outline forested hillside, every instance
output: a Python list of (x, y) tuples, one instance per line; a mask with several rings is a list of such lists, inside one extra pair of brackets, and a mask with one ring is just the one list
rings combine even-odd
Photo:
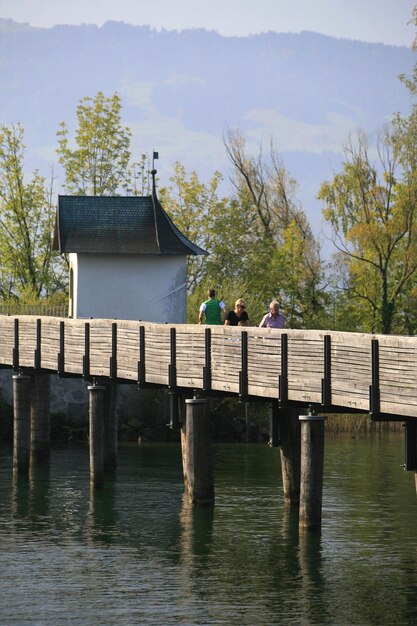
[(0, 120), (5, 124), (21, 122), (25, 129), (31, 164), (50, 163), (55, 159), (56, 133), (60, 121), (73, 122), (76, 104), (83, 96), (94, 96), (100, 89), (107, 95), (117, 91), (122, 98), (123, 120), (133, 129), (133, 144), (138, 153), (159, 149), (165, 174), (177, 159), (207, 176), (226, 163), (221, 137), (227, 127), (240, 127), (254, 143), (274, 137), (279, 151), (288, 156), (290, 170), (301, 184), (301, 194), (315, 196), (320, 182), (317, 177), (332, 165), (332, 153), (337, 153), (349, 130), (359, 127), (374, 131), (396, 111), (407, 112), (410, 104), (408, 95), (397, 74), (411, 70), (413, 59), (411, 49), (337, 39), (307, 32), (296, 34), (269, 33), (243, 38), (226, 37), (202, 30), (170, 32), (112, 22), (102, 26), (59, 26), (49, 29), (32, 28), (0, 19)]
[[(243, 38), (226, 37), (202, 30), (171, 32), (110, 22), (102, 26), (63, 26), (42, 30), (0, 19), (0, 258), (0, 300), (26, 303), (49, 298), (66, 298), (66, 264), (50, 248), (57, 193), (88, 195), (142, 194), (148, 183), (149, 155), (158, 150), (158, 194), (176, 224), (191, 240), (209, 252), (209, 256), (188, 259), (189, 311), (192, 319), (209, 285), (216, 284), (230, 306), (238, 296), (246, 299), (253, 320), (260, 319), (270, 299), (278, 297), (290, 327), (414, 333), (417, 328), (417, 251), (415, 159), (417, 109), (413, 103), (417, 80), (400, 81), (399, 74), (413, 75), (415, 61), (412, 49), (331, 38), (312, 33), (290, 34), (267, 33)], [(327, 227), (327, 249), (323, 248), (322, 223)], [(340, 253), (328, 263), (332, 251)]]

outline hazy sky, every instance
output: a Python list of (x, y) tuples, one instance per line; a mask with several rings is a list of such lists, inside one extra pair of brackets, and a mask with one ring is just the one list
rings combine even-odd
[(123, 21), (135, 25), (148, 24), (157, 29), (179, 30), (198, 27), (217, 31), (225, 35), (244, 35), (272, 30), (278, 32), (297, 32), (307, 30), (338, 37), (398, 45), (410, 46), (417, 29), (408, 23), (417, 0), (0, 0), (0, 17), (28, 23), (34, 26), (48, 27), (58, 24), (71, 24), (92, 23), (100, 25), (109, 20)]

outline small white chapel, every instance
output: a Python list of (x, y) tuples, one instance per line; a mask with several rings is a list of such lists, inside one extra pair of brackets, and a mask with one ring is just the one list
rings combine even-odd
[(136, 320), (166, 323), (184, 323), (186, 319), (186, 299), (187, 293), (186, 260), (188, 255), (204, 255), (208, 253), (187, 239), (178, 229), (160, 204), (155, 189), (155, 171), (153, 171), (153, 191), (149, 196), (59, 196), (53, 247), (69, 258), (69, 318), (99, 318)]

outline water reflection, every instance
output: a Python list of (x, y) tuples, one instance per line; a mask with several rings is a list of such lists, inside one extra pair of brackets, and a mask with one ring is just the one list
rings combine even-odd
[(282, 539), (281, 546), (284, 552), (286, 567), (289, 574), (295, 578), (299, 578), (299, 562), (297, 558), (299, 543), (299, 512), (297, 506), (289, 506), (288, 504), (283, 507), (281, 534)]
[(328, 623), (329, 613), (327, 603), (327, 595), (325, 592), (325, 580), (322, 567), (322, 539), (321, 532), (317, 530), (313, 531), (302, 528), (299, 534), (299, 561), (301, 580), (302, 581), (301, 590), (302, 602), (306, 623), (320, 623), (321, 619), (324, 623)]
[(34, 526), (38, 524), (43, 525), (45, 518), (49, 515), (50, 495), (50, 463), (32, 461), (30, 465), (29, 476), (29, 485), (30, 489), (29, 494), (30, 504), (29, 504), (31, 520)]
[(16, 526), (29, 516), (29, 501), (30, 485), (28, 477), (13, 473), (11, 503), (11, 510), (12, 518)]
[[(50, 464), (34, 464), (27, 478), (13, 479), (11, 452), (0, 449), (0, 553), (2, 560), (0, 575), (0, 623), (84, 623), (87, 614), (89, 626), (145, 624), (227, 624), (239, 626), (294, 624), (324, 625), (343, 624), (417, 624), (417, 542), (415, 532), (416, 503), (414, 496), (414, 477), (399, 470), (397, 458), (402, 454), (402, 441), (377, 440), (371, 441), (332, 441), (327, 446), (322, 533), (299, 531), (297, 507), (284, 507), (279, 477), (279, 459), (274, 450), (260, 446), (216, 446), (216, 507), (191, 506), (182, 482), (179, 447), (162, 445), (122, 448), (118, 473), (99, 490), (89, 488), (88, 449), (54, 450)], [(47, 596), (53, 607), (44, 605)]]
[[(29, 471), (28, 475), (17, 474), (14, 470), (11, 479), (11, 488), (10, 499), (11, 513), (15, 528), (26, 529), (24, 530), (36, 533), (45, 530), (45, 524), (48, 524), (50, 500), (50, 467), (49, 463), (39, 463), (32, 460), (29, 466)], [(2, 502), (3, 507), (7, 502)]]
[(100, 542), (109, 545), (113, 543), (118, 534), (117, 529), (119, 525), (119, 517), (116, 505), (116, 495), (117, 491), (116, 484), (112, 481), (107, 481), (105, 485), (98, 489), (90, 485), (88, 510), (85, 525), (85, 534), (88, 543)]
[(211, 546), (213, 535), (214, 506), (197, 506), (193, 505), (186, 491), (184, 491), (182, 502), (182, 507), (180, 513), (181, 535), (181, 541), (180, 539), (182, 561), (187, 564), (195, 563), (197, 567), (197, 574), (199, 569), (203, 569), (207, 563), (211, 550)]

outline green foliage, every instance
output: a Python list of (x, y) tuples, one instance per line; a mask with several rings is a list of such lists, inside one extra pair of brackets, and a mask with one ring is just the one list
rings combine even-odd
[(371, 161), (368, 139), (363, 133), (359, 133), (355, 142), (351, 140), (346, 144), (345, 159), (342, 171), (334, 176), (333, 181), (323, 183), (318, 197), (324, 201), (324, 217), (332, 226), (335, 246), (345, 258), (347, 272), (341, 285), (363, 310), (361, 331), (390, 333), (395, 325), (398, 308), (403, 292), (409, 288), (417, 269), (417, 233), (416, 214), (417, 188), (411, 160), (414, 148), (415, 138), (410, 148), (405, 149), (406, 142), (413, 138), (406, 132), (401, 139), (400, 125), (391, 129), (386, 129), (378, 143), (378, 164)]
[[(268, 154), (259, 146), (258, 154), (249, 154), (242, 133), (231, 130), (223, 140), (232, 168), (233, 193), (228, 197), (219, 197), (222, 174), (216, 171), (208, 182), (202, 182), (196, 172), (188, 173), (180, 163), (176, 163), (169, 185), (159, 191), (161, 201), (177, 227), (192, 241), (207, 251), (209, 256), (188, 257), (189, 322), (197, 321), (198, 309), (209, 288), (214, 288), (230, 309), (239, 297), (245, 298), (251, 324), (257, 325), (272, 299), (279, 299), (290, 328), (325, 328), (379, 332), (416, 332), (417, 276), (417, 258), (415, 213), (417, 205), (417, 111), (415, 107), (408, 119), (397, 115), (391, 128), (383, 132), (377, 146), (377, 162), (372, 161), (367, 137), (362, 133), (346, 143), (343, 169), (321, 187), (319, 196), (323, 201), (325, 219), (331, 224), (338, 253), (330, 272), (320, 259), (320, 248), (297, 197), (297, 184), (287, 171), (271, 141)], [(3, 263), (0, 269), (0, 296), (5, 301), (17, 298), (31, 306), (41, 296), (50, 296), (65, 287), (62, 261), (51, 253), (51, 235), (53, 226), (52, 187), (46, 187), (44, 178), (35, 172), (29, 184), (23, 180), (23, 131), (20, 127), (9, 129), (2, 127), (0, 137), (0, 251)], [(121, 102), (117, 93), (108, 98), (99, 91), (96, 96), (83, 98), (77, 108), (77, 128), (72, 142), (64, 121), (57, 134), (59, 160), (65, 171), (65, 187), (68, 193), (89, 195), (150, 194), (149, 163), (145, 154), (136, 164), (131, 162), (130, 146), (131, 132), (121, 121)]]
[[(342, 170), (332, 180), (322, 184), (319, 195), (324, 204), (323, 215), (332, 227), (335, 245), (339, 252), (336, 264), (340, 271), (338, 280), (334, 281), (333, 302), (336, 322), (341, 329), (344, 321), (349, 330), (413, 334), (417, 332), (417, 223), (417, 105), (414, 104), (410, 115), (406, 117), (396, 114), (391, 125), (382, 131), (375, 150), (364, 133), (359, 132), (355, 142), (350, 138), (345, 147), (345, 159)], [(414, 97), (417, 93), (417, 63), (411, 76), (404, 75), (400, 77)], [(347, 315), (339, 319), (338, 312), (348, 304)], [(417, 6), (413, 11), (413, 21), (417, 26)], [(417, 50), (417, 37), (412, 48)], [(371, 153), (377, 154), (372, 160)]]
[(271, 140), (269, 154), (265, 156), (261, 145), (256, 156), (247, 155), (244, 137), (237, 131), (230, 131), (225, 139), (225, 147), (233, 168), (232, 178), (235, 190), (234, 202), (236, 207), (235, 211), (243, 215), (245, 232), (244, 243), (244, 268), (241, 274), (241, 290), (256, 299), (255, 311), (259, 318), (263, 315), (269, 302), (276, 297), (280, 301), (290, 327), (308, 327), (320, 325), (323, 320), (327, 297), (323, 288), (324, 267), (320, 257), (320, 248), (313, 234), (307, 218), (296, 197), (297, 183), (288, 173)]
[[(191, 172), (188, 176), (184, 167), (178, 161), (174, 166), (174, 172), (170, 180), (171, 186), (159, 189), (159, 198), (175, 224), (179, 229), (189, 240), (198, 245), (208, 252), (211, 252), (211, 218), (220, 212), (225, 201), (218, 198), (217, 191), (222, 176), (216, 172), (207, 184), (200, 182), (196, 172)], [(188, 268), (188, 292), (193, 292), (196, 287), (204, 278), (207, 274), (206, 257), (202, 256), (191, 256), (187, 258)]]
[(150, 173), (150, 166), (149, 159), (146, 154), (142, 154), (139, 162), (130, 163), (124, 175), (124, 180), (123, 184), (124, 190), (127, 195), (140, 196), (150, 195), (152, 189)]
[(290, 178), (275, 152), (270, 155), (270, 163), (266, 163), (262, 157), (255, 159), (246, 156), (244, 141), (241, 135), (230, 134), (227, 150), (235, 169), (235, 194), (230, 198), (219, 198), (218, 191), (222, 177), (217, 171), (206, 184), (200, 181), (196, 172), (188, 174), (183, 166), (176, 164), (170, 187), (161, 189), (159, 193), (162, 203), (180, 230), (191, 240), (210, 253), (205, 257), (191, 257), (188, 262), (189, 283), (188, 322), (197, 322), (199, 305), (206, 299), (206, 291), (215, 287), (218, 297), (224, 300), (228, 309), (233, 308), (235, 300), (241, 297), (245, 299), (251, 324), (257, 325), (267, 309), (269, 301), (279, 297), (291, 326), (315, 326), (325, 323), (324, 310), (327, 296), (321, 286), (324, 271), (319, 255), (319, 249), (305, 215), (294, 198), (295, 182)]
[(117, 195), (121, 189), (125, 191), (132, 186), (131, 176), (140, 173), (140, 166), (129, 170), (131, 130), (121, 124), (121, 102), (117, 93), (107, 99), (101, 91), (94, 98), (86, 97), (81, 100), (77, 108), (77, 119), (78, 125), (75, 135), (75, 147), (70, 146), (69, 133), (66, 123), (62, 122), (57, 133), (59, 161), (65, 170), (65, 187), (68, 193), (76, 195)]
[(48, 188), (45, 180), (36, 170), (28, 183), (24, 180), (24, 164), (25, 148), (23, 142), (24, 130), (19, 124), (15, 127), (0, 126), (0, 254), (2, 261), (0, 269), (0, 296), (1, 300), (40, 298), (65, 288), (65, 275), (62, 261), (57, 254), (52, 252), (52, 237), (55, 215), (52, 199), (52, 185)]

